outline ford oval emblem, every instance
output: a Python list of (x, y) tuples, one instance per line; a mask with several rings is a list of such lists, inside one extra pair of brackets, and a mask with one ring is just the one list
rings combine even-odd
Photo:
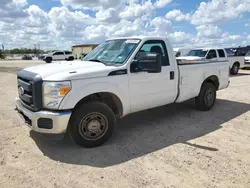
[(18, 89), (18, 92), (20, 96), (24, 95), (24, 89), (21, 85)]

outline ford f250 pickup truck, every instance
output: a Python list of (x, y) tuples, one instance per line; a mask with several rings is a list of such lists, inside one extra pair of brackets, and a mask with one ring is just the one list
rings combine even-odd
[(194, 64), (182, 64), (178, 65), (171, 45), (167, 39), (162, 37), (134, 37), (130, 38), (123, 38), (109, 39), (102, 43), (85, 57), (83, 61), (71, 62), (61, 62), (50, 64), (36, 66), (25, 69), (17, 73), (18, 91), (19, 95), (16, 99), (16, 106), (17, 110), (26, 121), (31, 129), (37, 132), (52, 134), (69, 133), (76, 143), (85, 147), (95, 147), (103, 144), (113, 135), (117, 119), (136, 112), (173, 103), (179, 103), (194, 98), (198, 110), (205, 111), (209, 110), (214, 106), (216, 99), (216, 91), (222, 89), (227, 88), (229, 84), (229, 65), (227, 61), (222, 61), (214, 63), (207, 62)]

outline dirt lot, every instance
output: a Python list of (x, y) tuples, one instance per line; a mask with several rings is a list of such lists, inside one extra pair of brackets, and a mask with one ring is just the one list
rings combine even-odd
[(226, 187), (244, 188), (250, 187), (250, 71), (243, 71), (237, 76), (231, 78), (231, 84), (229, 88), (218, 92), (218, 99), (215, 107), (209, 112), (200, 112), (195, 110), (192, 101), (181, 104), (176, 104), (158, 108), (135, 114), (119, 121), (117, 130), (115, 135), (106, 145), (93, 149), (80, 148), (69, 140), (61, 140), (57, 137), (39, 135), (29, 130), (27, 126), (21, 122), (19, 117), (14, 110), (14, 99), (17, 93), (15, 72), (19, 68), (0, 68), (0, 179), (0, 187), (23, 187), (27, 188), (54, 187), (66, 188), (73, 187), (100, 187), (104, 188), (117, 187), (174, 187)]

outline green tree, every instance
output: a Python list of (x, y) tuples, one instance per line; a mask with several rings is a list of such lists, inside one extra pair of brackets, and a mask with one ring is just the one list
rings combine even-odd
[(0, 51), (0, 59), (5, 59), (5, 55), (3, 51), (1, 49)]
[(7, 55), (8, 54), (40, 54), (45, 53), (43, 52), (45, 51), (36, 49), (21, 48), (15, 48), (13, 49), (7, 50), (5, 51)]

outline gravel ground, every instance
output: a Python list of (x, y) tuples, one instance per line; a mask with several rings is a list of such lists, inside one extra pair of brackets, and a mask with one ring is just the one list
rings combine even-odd
[(29, 130), (27, 126), (23, 124), (14, 109), (14, 99), (17, 93), (16, 88), (16, 77), (15, 72), (20, 68), (3, 68), (0, 63), (0, 169), (0, 187), (22, 187), (28, 188), (53, 187), (57, 188), (80, 187), (100, 187), (104, 188), (117, 187), (169, 187), (173, 188), (182, 187), (189, 188), (198, 187), (221, 187), (250, 188), (250, 79), (250, 71), (243, 71), (237, 76), (231, 78), (231, 83), (229, 88), (218, 92), (218, 99), (214, 108), (208, 112), (199, 112), (194, 109), (193, 100), (182, 104), (175, 104), (141, 112), (127, 117), (119, 121), (115, 135), (106, 145), (92, 149), (86, 149), (75, 145), (72, 141), (55, 137), (37, 134)]

